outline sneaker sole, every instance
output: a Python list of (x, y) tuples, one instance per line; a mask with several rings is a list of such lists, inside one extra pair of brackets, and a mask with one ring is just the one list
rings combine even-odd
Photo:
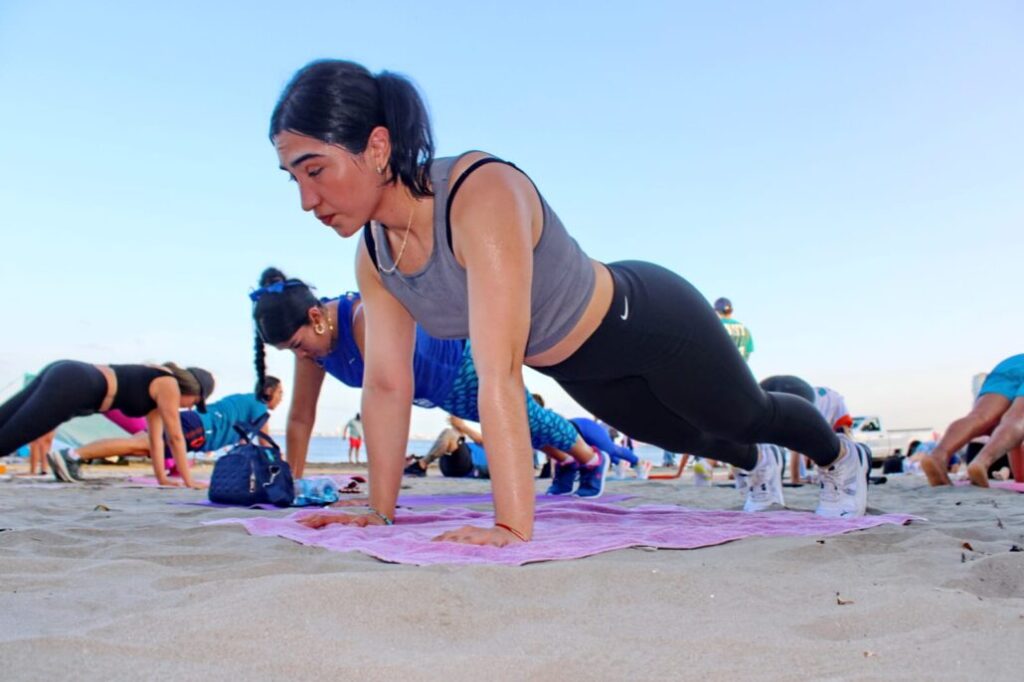
[(54, 475), (59, 481), (72, 483), (74, 481), (62, 456), (58, 452), (49, 451), (46, 456)]
[(866, 512), (868, 487), (868, 480), (870, 473), (871, 452), (865, 445), (858, 443), (857, 448), (859, 456), (860, 478), (861, 484), (858, 488), (856, 497), (858, 512), (856, 516), (864, 516)]
[(602, 496), (605, 489), (605, 485), (610, 465), (610, 459), (607, 455), (603, 454), (599, 455), (603, 460), (600, 468), (602, 469), (600, 480), (600, 485), (598, 490), (595, 494), (589, 495), (580, 495), (577, 491), (576, 495), (579, 497), (589, 499), (594, 499)]
[(769, 510), (776, 505), (785, 508), (784, 494), (782, 486), (783, 460), (781, 453), (777, 446), (771, 446), (770, 455), (774, 458), (776, 468), (778, 471), (777, 484), (778, 482), (777, 499), (773, 499), (766, 505), (751, 502), (749, 496), (749, 473), (748, 476), (748, 482), (743, 511), (748, 512), (757, 512)]
[(816, 510), (816, 514), (825, 518), (858, 518), (866, 515), (868, 483), (867, 478), (870, 471), (870, 451), (865, 452), (866, 448), (861, 444), (855, 444), (858, 454), (858, 478), (859, 484), (855, 498), (858, 509), (854, 512), (842, 510), (834, 511), (829, 509), (824, 513), (820, 510)]

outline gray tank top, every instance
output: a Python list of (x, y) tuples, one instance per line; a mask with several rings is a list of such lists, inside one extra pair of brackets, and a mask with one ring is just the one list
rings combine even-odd
[[(451, 169), (460, 157), (434, 159), (431, 166), (430, 179), (435, 201), (433, 218), (434, 242), (432, 252), (423, 268), (407, 276), (397, 270), (389, 274), (383, 271), (393, 269), (394, 261), (388, 242), (379, 225), (371, 224), (366, 239), (371, 257), (377, 265), (384, 285), (406, 308), (417, 322), (431, 335), (438, 338), (469, 338), (467, 273), (456, 261), (451, 245), (448, 217), (451, 202), (449, 185)], [(590, 260), (575, 241), (569, 236), (560, 220), (538, 191), (543, 213), (542, 232), (533, 252), (533, 274), (531, 296), (531, 321), (526, 351), (528, 357), (552, 348), (569, 333), (582, 316), (594, 290), (595, 276)], [(457, 180), (452, 190), (457, 191), (462, 181), (476, 168), (489, 162), (513, 164), (488, 156), (470, 165)]]

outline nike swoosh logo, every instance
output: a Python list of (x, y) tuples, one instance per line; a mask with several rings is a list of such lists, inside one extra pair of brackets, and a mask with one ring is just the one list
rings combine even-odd
[(624, 297), (624, 313), (619, 317), (623, 320), (627, 320), (629, 315), (628, 297)]

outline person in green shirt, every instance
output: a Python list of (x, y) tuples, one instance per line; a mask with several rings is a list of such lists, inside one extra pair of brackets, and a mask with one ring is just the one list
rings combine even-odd
[(749, 329), (742, 323), (732, 318), (733, 308), (731, 301), (727, 298), (721, 297), (715, 301), (714, 308), (730, 337), (732, 339), (744, 360), (748, 360), (750, 355), (754, 350), (754, 343)]

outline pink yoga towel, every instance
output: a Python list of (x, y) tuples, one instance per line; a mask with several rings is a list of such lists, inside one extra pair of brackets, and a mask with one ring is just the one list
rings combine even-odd
[[(989, 487), (1004, 489), (1020, 493), (1024, 493), (1024, 483), (1012, 481), (989, 480)], [(956, 486), (967, 486), (971, 485), (970, 480), (960, 480), (956, 482)]]
[(697, 510), (668, 505), (650, 505), (631, 508), (568, 499), (536, 508), (534, 541), (503, 548), (486, 547), (431, 541), (437, 534), (466, 525), (490, 526), (493, 522), (493, 513), (457, 508), (419, 512), (400, 512), (396, 526), (351, 527), (335, 524), (322, 529), (310, 529), (295, 522), (312, 511), (302, 511), (283, 518), (255, 517), (210, 521), (203, 525), (241, 524), (254, 536), (276, 536), (334, 551), (359, 551), (387, 562), (419, 565), (442, 564), (492, 564), (519, 565), (542, 561), (575, 559), (613, 550), (642, 546), (669, 549), (690, 549), (715, 545), (752, 536), (829, 536), (881, 525), (910, 523), (912, 516), (894, 514), (847, 519), (826, 519), (810, 513), (785, 511), (756, 513)]

